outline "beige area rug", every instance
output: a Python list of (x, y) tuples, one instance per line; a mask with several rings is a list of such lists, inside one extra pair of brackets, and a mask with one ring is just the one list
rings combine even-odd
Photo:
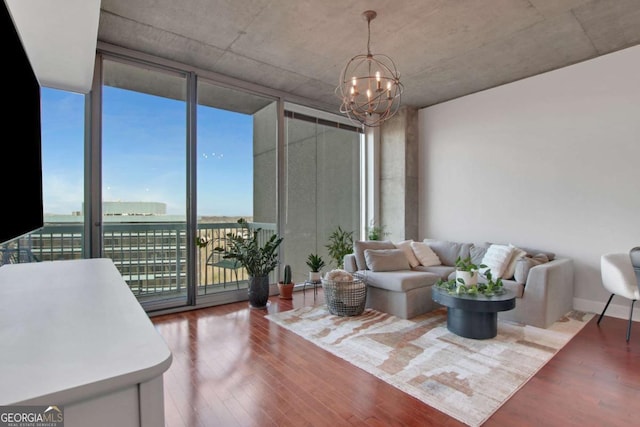
[(499, 320), (497, 337), (487, 340), (476, 340), (459, 337), (446, 329), (446, 309), (440, 309), (407, 321), (387, 314), (368, 309), (359, 317), (342, 317), (331, 315), (325, 306), (303, 308), (267, 315), (268, 319), (439, 410), (470, 426), (479, 426), (485, 421), (519, 389), (586, 325), (594, 314), (571, 311), (547, 330)]

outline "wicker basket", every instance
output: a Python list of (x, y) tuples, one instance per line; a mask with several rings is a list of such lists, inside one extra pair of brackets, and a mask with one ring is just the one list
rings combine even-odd
[(322, 283), (325, 299), (329, 312), (334, 315), (343, 316), (356, 316), (362, 314), (365, 308), (366, 296), (366, 285), (363, 280), (357, 279), (350, 281), (337, 281), (327, 280), (323, 278)]

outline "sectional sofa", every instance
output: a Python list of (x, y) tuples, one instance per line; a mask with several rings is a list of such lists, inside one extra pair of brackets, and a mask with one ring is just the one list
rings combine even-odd
[(485, 243), (480, 244), (429, 239), (420, 242), (408, 240), (395, 243), (388, 241), (355, 241), (353, 253), (344, 257), (344, 269), (351, 273), (356, 273), (363, 277), (367, 284), (367, 307), (408, 319), (441, 307), (431, 299), (432, 286), (440, 279), (446, 280), (455, 275), (455, 264), (457, 257), (470, 258), (476, 264), (488, 263), (491, 267), (492, 275), (502, 277), (504, 286), (516, 293), (516, 308), (499, 314), (499, 318), (543, 328), (548, 327), (573, 308), (573, 282), (574, 268), (572, 259), (557, 257), (549, 251), (518, 247), (509, 244)]

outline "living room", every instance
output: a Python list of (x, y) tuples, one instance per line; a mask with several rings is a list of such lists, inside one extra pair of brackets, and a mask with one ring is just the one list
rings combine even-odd
[[(574, 309), (599, 314), (608, 296), (600, 277), (600, 256), (607, 252), (626, 252), (640, 241), (634, 213), (640, 206), (634, 190), (640, 179), (636, 159), (640, 157), (639, 133), (640, 39), (634, 28), (640, 18), (640, 6), (635, 2), (604, 2), (568, 1), (559, 6), (546, 1), (531, 1), (527, 7), (558, 20), (573, 14), (594, 25), (588, 41), (580, 40), (580, 50), (573, 51), (568, 30), (549, 33), (543, 42), (553, 45), (551, 57), (501, 45), (503, 49), (515, 52), (511, 65), (522, 74), (519, 78), (473, 85), (462, 78), (447, 80), (441, 85), (455, 87), (450, 99), (424, 104), (407, 103), (393, 119), (379, 130), (380, 156), (378, 219), (393, 240), (435, 238), (462, 241), (510, 243), (546, 249), (572, 259), (575, 266)], [(121, 20), (131, 29), (149, 26), (143, 9), (127, 17), (125, 4), (102, 1), (100, 43), (112, 44), (119, 27), (110, 27), (108, 22)], [(371, 4), (350, 6), (352, 13), (342, 26), (349, 27), (349, 42), (340, 47), (338, 65), (364, 48), (366, 25), (358, 14)], [(393, 15), (391, 6), (379, 6), (379, 16), (372, 24), (372, 45), (376, 50), (381, 38), (400, 30), (390, 27), (409, 18)], [(468, 81), (483, 80), (490, 73), (503, 76), (488, 51), (479, 48), (475, 54), (469, 54), (490, 70), (476, 73), (470, 65), (466, 66)], [(311, 86), (288, 98), (302, 103), (302, 93), (314, 101), (306, 106), (324, 109), (326, 101), (336, 95), (325, 90), (317, 98)], [(150, 44), (139, 54), (183, 63), (189, 55), (183, 49), (173, 56), (156, 52)], [(607, 315), (620, 318), (622, 330), (629, 313), (627, 301), (615, 299)], [(259, 66), (244, 65), (243, 73), (231, 76), (254, 85), (262, 72)], [(315, 29), (312, 12), (306, 8), (299, 21)], [(302, 66), (300, 73), (322, 66), (325, 57)], [(497, 16), (504, 5), (504, 14), (515, 13), (499, 1), (492, 6)], [(405, 86), (406, 102), (419, 87), (415, 84)], [(232, 72), (222, 63), (210, 70), (222, 74)], [(543, 72), (526, 69), (534, 62), (543, 62)], [(415, 5), (417, 18), (427, 19), (428, 12)], [(304, 302), (298, 294), (292, 305), (309, 303), (308, 289)], [(388, 54), (396, 59), (394, 44), (389, 41)], [(128, 39), (144, 38), (143, 33), (131, 32)], [(283, 53), (300, 48), (283, 44)], [(264, 336), (260, 348), (269, 348), (268, 338)], [(113, 49), (117, 52), (137, 49), (129, 46)], [(312, 356), (313, 360), (325, 362), (326, 356)], [(426, 36), (422, 52), (428, 56)], [(339, 69), (331, 68), (337, 82)], [(222, 307), (217, 315), (230, 314)], [(640, 313), (636, 308), (633, 318), (640, 319)], [(398, 148), (404, 158), (399, 165)], [(521, 38), (534, 38), (525, 31)], [(295, 424), (295, 417), (283, 424)], [(188, 64), (203, 67), (204, 62)], [(599, 27), (595, 22), (610, 22)], [(328, 82), (317, 84), (324, 89)]]

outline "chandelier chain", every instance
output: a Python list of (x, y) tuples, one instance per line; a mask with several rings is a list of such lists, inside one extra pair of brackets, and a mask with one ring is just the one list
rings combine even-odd
[(368, 30), (367, 49), (367, 55), (370, 56), (371, 56), (370, 42), (371, 37), (370, 30), (371, 19), (367, 19), (368, 25)]

